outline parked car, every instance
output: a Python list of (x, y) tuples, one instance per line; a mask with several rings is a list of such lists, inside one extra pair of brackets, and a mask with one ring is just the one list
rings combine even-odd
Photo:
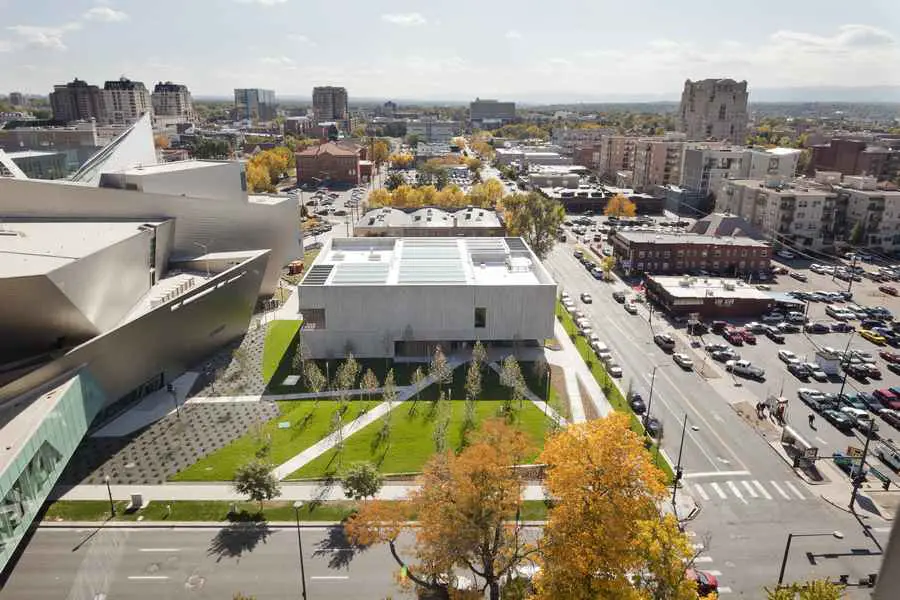
[(808, 380), (811, 374), (808, 368), (802, 363), (798, 362), (794, 363), (790, 363), (786, 366), (788, 371), (799, 379), (804, 380)]
[(805, 274), (800, 272), (794, 271), (793, 270), (790, 274), (791, 277), (799, 281), (806, 282), (808, 281), (808, 276)]
[(823, 417), (836, 428), (846, 434), (850, 434), (852, 432), (853, 424), (852, 420), (846, 415), (839, 410), (831, 409), (826, 409), (821, 412)]
[(727, 362), (740, 359), (740, 355), (730, 348), (727, 349), (716, 351), (711, 354), (714, 360), (727, 363)]
[(728, 345), (720, 343), (710, 343), (705, 345), (704, 349), (711, 354), (719, 351), (731, 349)]
[(828, 333), (832, 330), (827, 324), (819, 322), (814, 322), (806, 325), (804, 329), (807, 333), (822, 334)]
[(859, 332), (860, 337), (878, 345), (885, 345), (886, 340), (883, 336), (872, 330), (868, 329), (860, 329)]
[(875, 448), (874, 452), (888, 467), (894, 471), (900, 471), (900, 453), (895, 449), (884, 444), (878, 444)]
[(783, 362), (787, 364), (798, 364), (801, 362), (798, 356), (793, 352), (789, 350), (785, 349), (783, 350), (779, 350), (777, 354), (778, 358)]
[(851, 324), (844, 322), (836, 322), (831, 325), (831, 332), (844, 333), (854, 331), (855, 329)]
[(646, 410), (646, 404), (642, 397), (639, 393), (634, 393), (629, 401), (629, 404), (634, 412), (639, 415), (644, 413)]
[(896, 429), (900, 429), (900, 411), (893, 409), (885, 409), (879, 412), (881, 419)]
[(762, 316), (761, 318), (764, 323), (776, 323), (780, 322), (784, 320), (784, 314), (777, 312), (773, 312)]
[(776, 325), (777, 329), (783, 333), (798, 333), (801, 331), (801, 327), (799, 325), (785, 321), (780, 323)]
[(825, 398), (821, 391), (809, 388), (799, 388), (797, 392), (799, 398), (805, 403), (809, 405), (814, 402), (817, 403), (821, 403)]
[(612, 296), (615, 301), (619, 303), (624, 303), (626, 298), (626, 293), (623, 291), (616, 291), (614, 292), (613, 292)]
[(844, 364), (843, 367), (846, 373), (850, 376), (858, 380), (867, 381), (868, 379), (868, 369), (860, 362), (850, 362)]
[(742, 346), (744, 341), (743, 337), (739, 331), (735, 329), (726, 329), (722, 334), (725, 339), (730, 343), (735, 346)]
[(817, 363), (813, 362), (805, 362), (801, 364), (808, 369), (811, 377), (816, 380), (821, 382), (828, 381), (828, 376)]
[(730, 360), (726, 362), (726, 370), (736, 375), (740, 375), (747, 378), (763, 380), (765, 376), (765, 370), (754, 365), (749, 360)]
[(765, 331), (765, 335), (774, 342), (780, 344), (784, 343), (785, 339), (783, 334), (776, 328), (768, 325)]
[(622, 377), (623, 371), (621, 367), (617, 363), (613, 362), (609, 362), (606, 366), (606, 369), (610, 376), (618, 378)]
[(712, 333), (721, 334), (727, 329), (728, 323), (720, 320), (712, 321), (711, 329)]
[(766, 326), (761, 323), (753, 321), (744, 326), (744, 330), (752, 332), (756, 334), (764, 333)]
[(643, 423), (647, 434), (654, 438), (659, 438), (663, 430), (663, 426), (661, 422), (658, 418), (651, 416), (643, 418)]
[(756, 344), (757, 342), (756, 336), (747, 329), (745, 328), (743, 329), (739, 329), (737, 330), (743, 339), (744, 343), (751, 344)]

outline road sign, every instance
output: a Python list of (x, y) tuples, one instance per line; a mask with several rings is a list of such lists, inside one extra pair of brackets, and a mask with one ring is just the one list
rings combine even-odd
[(804, 450), (803, 455), (803, 459), (810, 461), (815, 461), (818, 456), (818, 447), (812, 447)]
[(862, 449), (852, 446), (848, 446), (846, 451), (846, 455), (851, 458), (861, 458), (863, 454)]

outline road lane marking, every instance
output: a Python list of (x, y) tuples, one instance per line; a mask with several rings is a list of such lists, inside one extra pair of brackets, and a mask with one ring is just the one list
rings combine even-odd
[(705, 490), (698, 484), (694, 484), (693, 486), (694, 488), (704, 501), (709, 501), (709, 497)]
[(712, 482), (714, 483), (711, 483), (712, 488), (714, 489), (721, 499), (727, 499), (727, 496), (720, 486), (719, 487), (718, 483)]
[(718, 577), (722, 575), (722, 572), (717, 570), (709, 570), (705, 572), (716, 577)]
[(890, 527), (874, 527), (870, 529), (872, 531), (880, 533), (886, 533), (891, 531), (893, 529)]
[(801, 492), (790, 482), (785, 481), (785, 485), (801, 500), (805, 500), (805, 498)]
[(700, 556), (695, 558), (693, 562), (696, 563), (709, 563), (713, 562), (713, 558), (709, 556)]
[(752, 486), (749, 481), (744, 480), (740, 482), (752, 498), (757, 498), (758, 496), (757, 492)]
[(791, 498), (787, 493), (783, 491), (779, 485), (774, 481), (770, 481), (771, 485), (775, 488), (778, 493), (787, 500), (791, 500)]
[(772, 500), (772, 497), (764, 487), (758, 480), (754, 480), (753, 483), (757, 488), (766, 500)]
[(348, 580), (350, 576), (311, 576), (310, 579), (313, 580)]
[(142, 548), (138, 550), (141, 552), (178, 552), (181, 550), (178, 548)]
[(732, 481), (727, 481), (727, 485), (734, 495), (742, 501), (743, 503), (748, 504), (747, 500), (743, 496), (739, 490), (736, 484)]
[(168, 580), (170, 576), (160, 575), (148, 575), (144, 576), (128, 576), (128, 580)]
[(750, 475), (749, 471), (744, 470), (742, 471), (714, 471), (708, 472), (688, 473), (683, 475), (684, 479), (691, 478), (711, 477), (720, 476), (741, 476)]
[(827, 441), (818, 436), (815, 436), (815, 440), (817, 441), (823, 446), (827, 445)]

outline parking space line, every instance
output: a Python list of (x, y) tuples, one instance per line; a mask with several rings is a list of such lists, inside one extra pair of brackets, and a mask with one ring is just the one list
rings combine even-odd
[(310, 580), (348, 580), (350, 576), (310, 576)]
[(694, 559), (693, 563), (708, 563), (713, 562), (713, 558), (709, 556), (699, 556)]
[(754, 480), (753, 483), (757, 488), (766, 500), (772, 500), (772, 496), (768, 492), (762, 485), (758, 480)]
[(170, 577), (164, 575), (149, 575), (145, 576), (128, 576), (128, 580), (168, 580)]
[(801, 493), (791, 482), (785, 481), (785, 485), (801, 500), (805, 500), (805, 497)]
[(791, 498), (787, 493), (783, 491), (779, 485), (774, 481), (770, 481), (771, 484), (779, 494), (787, 500), (791, 500)]
[(718, 483), (712, 482), (714, 483), (711, 483), (712, 488), (714, 489), (721, 499), (727, 499), (727, 496), (720, 486), (719, 487)]
[(693, 484), (693, 487), (701, 497), (704, 501), (709, 501), (709, 497), (705, 490), (698, 484)]
[(749, 481), (744, 480), (740, 482), (752, 498), (757, 498), (758, 494), (751, 485)]

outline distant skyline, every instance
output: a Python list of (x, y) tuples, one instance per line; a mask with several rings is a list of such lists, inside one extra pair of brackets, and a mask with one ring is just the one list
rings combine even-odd
[(861, 0), (851, 6), (835, 0), (764, 0), (751, 5), (724, 4), (710, 0), (636, 0), (626, 3), (561, 0), (541, 10), (527, 10), (520, 2), (460, 0), (442, 5), (403, 1), (384, 4), (347, 0), (339, 5), (319, 0), (160, 0), (150, 3), (133, 0), (0, 0), (0, 69), (4, 94), (14, 91), (46, 95), (58, 84), (80, 78), (96, 84), (124, 75), (152, 87), (155, 82), (169, 80), (187, 85), (195, 96), (230, 97), (236, 87), (273, 88), (279, 97), (309, 98), (314, 85), (346, 86), (350, 97), (464, 101), (480, 96), (529, 102), (654, 101), (679, 99), (684, 80), (723, 77), (748, 80), (753, 103), (772, 91), (774, 100), (900, 100), (900, 82), (900, 15), (895, 0)]

